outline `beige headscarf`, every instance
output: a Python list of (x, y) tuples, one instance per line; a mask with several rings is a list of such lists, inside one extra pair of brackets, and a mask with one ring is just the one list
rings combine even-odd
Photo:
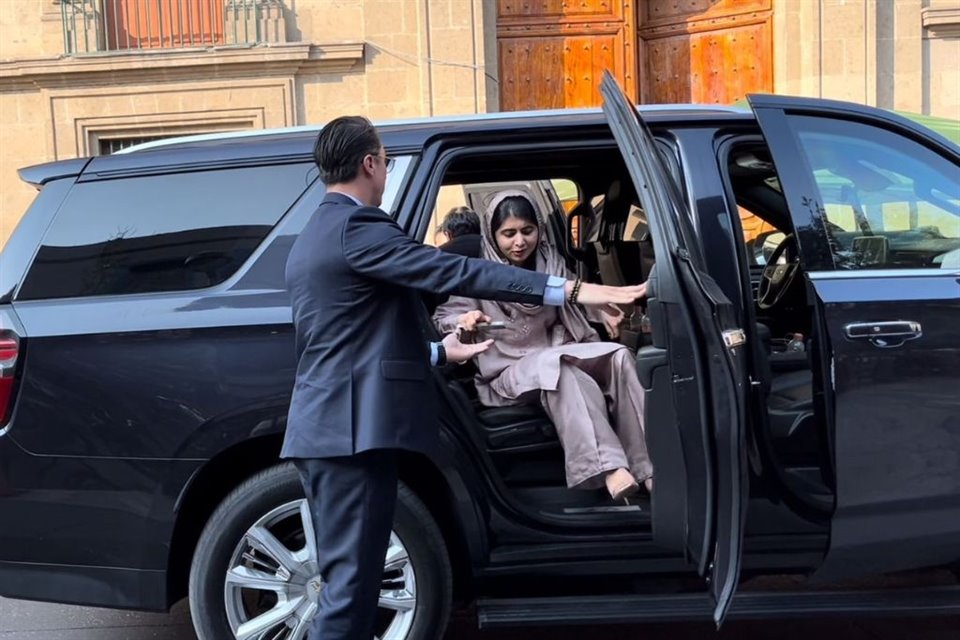
[[(529, 195), (522, 190), (512, 189), (497, 192), (486, 202), (481, 220), (481, 254), (483, 258), (504, 264), (511, 265), (510, 261), (500, 252), (492, 231), (492, 222), (497, 206), (508, 198), (517, 197), (522, 198), (530, 204), (536, 215), (539, 232), (539, 240), (536, 252), (536, 271), (569, 279), (574, 279), (567, 269), (565, 261), (552, 236), (551, 229)], [(559, 320), (575, 342), (598, 341), (599, 336), (589, 323), (586, 315), (581, 307), (568, 302), (558, 309)], [(508, 308), (518, 309), (522, 313), (533, 315), (540, 312), (541, 306), (527, 304), (492, 302), (500, 307), (503, 314), (509, 314)]]

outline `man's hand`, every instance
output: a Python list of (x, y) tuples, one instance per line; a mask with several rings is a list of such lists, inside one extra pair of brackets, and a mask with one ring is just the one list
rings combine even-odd
[(451, 333), (443, 338), (442, 343), (446, 353), (447, 362), (457, 364), (465, 362), (471, 359), (475, 356), (485, 351), (495, 342), (491, 339), (475, 344), (465, 344), (460, 341), (456, 333)]
[[(631, 286), (615, 287), (582, 282), (576, 303), (600, 307), (605, 311), (615, 315), (619, 310), (616, 305), (625, 305), (632, 304), (635, 300), (645, 297), (647, 293), (646, 283)], [(565, 288), (568, 301), (573, 291), (574, 282), (567, 281)]]

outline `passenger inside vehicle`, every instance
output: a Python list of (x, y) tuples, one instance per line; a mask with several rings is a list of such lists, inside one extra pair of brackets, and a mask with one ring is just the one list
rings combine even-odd
[[(493, 195), (506, 189), (519, 190), (535, 205), (541, 228), (546, 229), (567, 269), (587, 281), (613, 285), (647, 281), (655, 267), (653, 239), (647, 220), (618, 150), (610, 146), (600, 146), (560, 152), (529, 151), (494, 155), (464, 155), (447, 166), (418, 232), (429, 242), (435, 242), (433, 232), (451, 206), (468, 206), (484, 212)], [(596, 526), (613, 523), (639, 527), (649, 526), (651, 515), (650, 497), (642, 491), (627, 505), (612, 502), (603, 483), (596, 491), (571, 491), (557, 426), (539, 401), (518, 404), (490, 403), (476, 384), (477, 367), (472, 363), (445, 371), (448, 400), (472, 427), (462, 435), (472, 439), (491, 472), (498, 494), (533, 515)], [(763, 344), (764, 355), (757, 355), (755, 378), (769, 390), (770, 426), (758, 430), (763, 446), (802, 478), (803, 486), (824, 494), (828, 491), (822, 479), (823, 422), (815, 405), (815, 377), (811, 367), (817, 337), (798, 276), (771, 309), (758, 308), (749, 281), (742, 284), (745, 322), (756, 322), (757, 345)], [(767, 186), (755, 199), (757, 182), (772, 177), (772, 163), (765, 163), (763, 178), (754, 170), (736, 176), (736, 161), (729, 178), (735, 182), (729, 206), (733, 216), (759, 214), (756, 225), (743, 224), (745, 254), (771, 257), (773, 250), (792, 229), (785, 206), (775, 204)], [(652, 372), (662, 357), (657, 355), (644, 305), (624, 309), (625, 316), (612, 336), (602, 321), (589, 324), (602, 340), (626, 347), (630, 368), (647, 395), (643, 415), (646, 441), (677, 426), (658, 418)], [(750, 263), (754, 288), (759, 284), (762, 257)], [(777, 262), (793, 260), (797, 254), (783, 249)], [(738, 220), (730, 220), (727, 232), (740, 234)], [(489, 334), (499, 342), (504, 341), (503, 331)]]
[[(454, 296), (435, 311), (434, 320), (443, 334), (459, 330), (480, 331), (497, 339), (492, 348), (477, 358), (476, 392), (480, 403), (486, 407), (541, 405), (553, 423), (564, 452), (566, 484), (569, 488), (593, 489), (604, 487), (616, 502), (634, 495), (642, 482), (651, 490), (653, 469), (646, 449), (643, 424), (644, 391), (637, 376), (634, 354), (621, 344), (602, 341), (590, 321), (603, 325), (610, 336), (616, 337), (624, 312), (615, 308), (589, 316), (578, 306), (570, 303), (559, 308), (499, 303)], [(568, 266), (541, 212), (526, 192), (514, 189), (496, 193), (486, 201), (482, 217), (482, 258), (568, 277)], [(491, 322), (502, 325), (502, 330), (493, 332)]]

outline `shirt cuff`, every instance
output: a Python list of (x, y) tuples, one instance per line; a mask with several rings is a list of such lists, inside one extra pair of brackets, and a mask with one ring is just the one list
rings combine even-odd
[(429, 342), (430, 350), (430, 365), (435, 367), (438, 363), (439, 359), (439, 351), (437, 342)]
[(566, 300), (565, 287), (566, 283), (566, 279), (559, 276), (552, 275), (548, 277), (543, 299), (544, 304), (551, 306), (563, 306)]

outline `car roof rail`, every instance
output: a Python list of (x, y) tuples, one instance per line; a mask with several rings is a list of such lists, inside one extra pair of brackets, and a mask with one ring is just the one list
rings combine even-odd
[[(464, 122), (481, 122), (499, 120), (511, 120), (527, 118), (558, 117), (584, 115), (598, 115), (602, 113), (601, 108), (593, 108), (534, 110), (422, 117), (384, 120), (373, 122), (377, 128), (383, 128)], [(325, 126), (321, 124), (276, 128), (234, 131), (173, 137), (146, 142), (116, 151), (115, 154), (125, 154), (160, 149), (170, 146), (193, 143), (239, 140), (266, 136), (305, 133), (318, 133)], [(739, 106), (690, 103), (692, 104), (664, 104), (642, 105), (637, 108), (641, 114), (671, 113), (696, 111), (703, 112), (743, 114), (751, 111)]]

